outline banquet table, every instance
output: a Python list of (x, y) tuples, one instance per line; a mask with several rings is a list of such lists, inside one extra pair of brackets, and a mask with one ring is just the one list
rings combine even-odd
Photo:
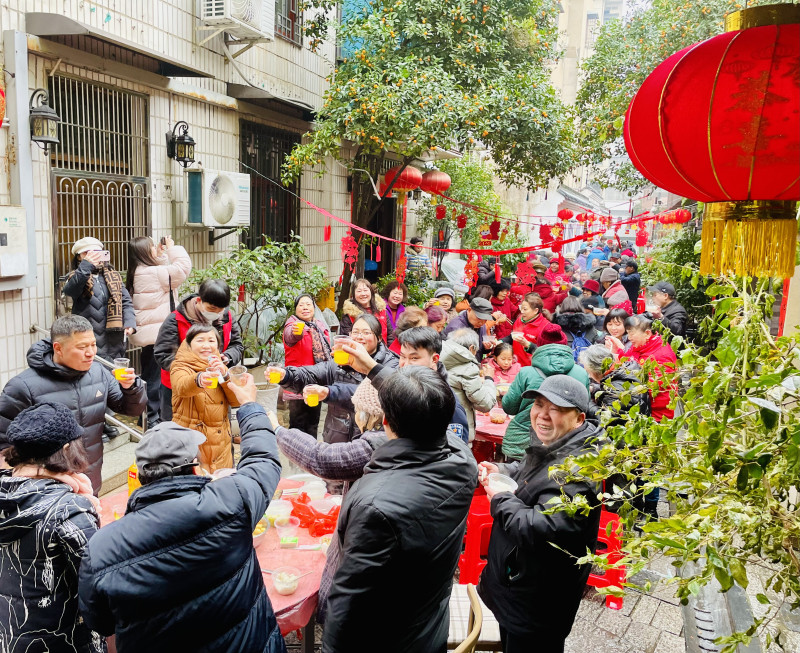
[(475, 417), (476, 432), (475, 437), (476, 442), (473, 443), (473, 453), (478, 461), (485, 460), (494, 461), (496, 453), (497, 446), (502, 445), (504, 435), (510, 421), (510, 416), (506, 416), (505, 422), (500, 424), (491, 422), (490, 414), (486, 413), (476, 412)]
[[(298, 588), (292, 595), (284, 596), (275, 592), (270, 574), (264, 574), (265, 586), (281, 631), (284, 635), (295, 630), (300, 630), (302, 635), (302, 653), (314, 652), (314, 629), (318, 595), (322, 572), (327, 558), (323, 550), (287, 549), (280, 549), (276, 528), (269, 528), (265, 537), (256, 549), (257, 557), (262, 570), (273, 570), (282, 566), (296, 567), (301, 573), (312, 572), (299, 580)], [(123, 488), (117, 492), (101, 497), (101, 527), (122, 516), (128, 499), (127, 488)], [(298, 545), (320, 545), (322, 538), (313, 538), (306, 529), (298, 529)], [(282, 478), (277, 489), (283, 490), (302, 486), (302, 482)]]

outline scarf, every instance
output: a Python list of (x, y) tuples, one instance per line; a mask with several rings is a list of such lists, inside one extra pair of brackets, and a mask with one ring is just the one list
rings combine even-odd
[[(123, 330), (123, 314), (122, 295), (124, 284), (120, 273), (110, 266), (104, 266), (100, 267), (100, 271), (103, 275), (109, 294), (106, 311), (106, 328), (109, 330)], [(84, 291), (84, 297), (91, 297), (94, 284), (94, 276), (90, 275), (87, 281)], [(69, 278), (77, 272), (73, 270), (68, 277)]]
[(69, 486), (72, 492), (86, 497), (90, 501), (96, 512), (100, 512), (100, 500), (94, 496), (91, 482), (88, 476), (82, 473), (64, 473), (52, 472), (42, 467), (31, 465), (21, 465), (13, 469), (13, 476), (17, 477), (32, 478), (49, 478), (63, 483)]

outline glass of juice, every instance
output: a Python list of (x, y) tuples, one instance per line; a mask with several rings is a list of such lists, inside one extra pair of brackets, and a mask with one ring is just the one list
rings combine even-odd
[(115, 358), (113, 361), (114, 368), (113, 373), (115, 377), (118, 382), (125, 375), (126, 371), (130, 366), (130, 358)]
[(305, 323), (301, 321), (298, 321), (293, 325), (293, 329), (294, 335), (302, 335), (305, 327)]
[(348, 364), (350, 356), (347, 352), (342, 349), (343, 344), (349, 344), (351, 340), (349, 336), (336, 336), (334, 340), (333, 357), (336, 364), (343, 366)]
[(229, 372), (230, 380), (236, 385), (241, 386), (245, 385), (246, 381), (245, 375), (247, 372), (247, 368), (242, 365), (237, 365), (229, 368)]
[(319, 405), (319, 394), (315, 393), (308, 392), (305, 397), (305, 403), (310, 407), (315, 407)]
[[(279, 384), (281, 379), (281, 374), (277, 371), (271, 371), (269, 374), (269, 382), (275, 385)], [(275, 361), (269, 363), (269, 367), (280, 367), (280, 362)]]
[[(205, 387), (210, 389), (217, 388), (219, 380), (217, 370), (212, 368), (207, 368), (206, 373), (208, 376), (206, 379)], [(210, 383), (209, 380), (209, 376), (210, 378)]]

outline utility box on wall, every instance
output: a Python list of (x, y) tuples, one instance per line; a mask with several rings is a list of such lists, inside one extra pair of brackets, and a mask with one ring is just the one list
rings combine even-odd
[(26, 211), (22, 206), (0, 206), (0, 280), (4, 281), (25, 276), (29, 270), (29, 248), (35, 245), (28, 242), (27, 232)]

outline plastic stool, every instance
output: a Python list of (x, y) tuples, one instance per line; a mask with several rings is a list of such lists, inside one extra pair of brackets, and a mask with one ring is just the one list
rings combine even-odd
[[(605, 551), (604, 556), (612, 565), (622, 559), (621, 547), (622, 525), (617, 514), (608, 511), (601, 507), (601, 511), (598, 538), (598, 544), (605, 544)], [(604, 574), (590, 573), (587, 584), (594, 587), (606, 587), (613, 586), (621, 588), (626, 578), (625, 567), (607, 570)], [(623, 606), (623, 598), (607, 595), (605, 603), (609, 609), (620, 610)]]
[(467, 518), (467, 526), (465, 536), (465, 544), (464, 551), (459, 558), (459, 584), (477, 584), (481, 573), (487, 562), (481, 557), (487, 555), (489, 542), (493, 520), (490, 513), (490, 503), (488, 497), (484, 494), (474, 496), (472, 500)]

